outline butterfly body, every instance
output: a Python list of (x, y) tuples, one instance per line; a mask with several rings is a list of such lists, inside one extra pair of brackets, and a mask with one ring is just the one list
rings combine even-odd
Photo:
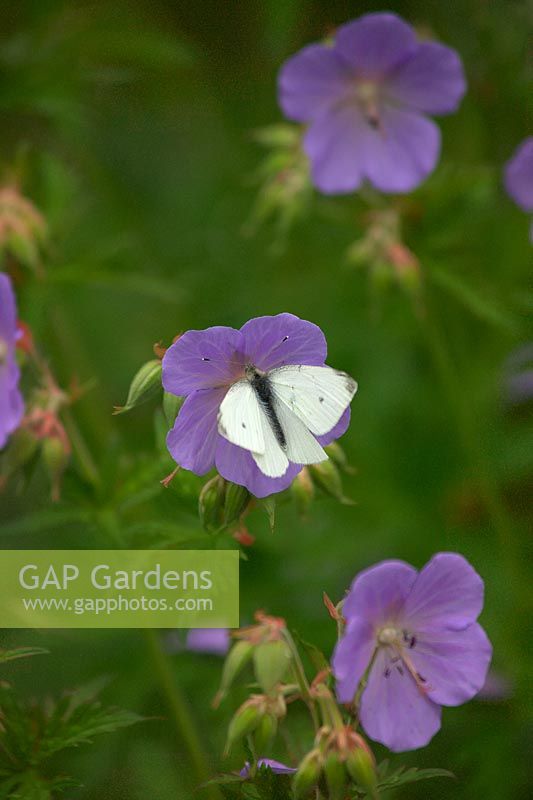
[(279, 477), (285, 473), (290, 463), (301, 464), (317, 463), (327, 459), (327, 455), (315, 437), (330, 433), (337, 424), (348, 407), (357, 389), (357, 384), (349, 375), (326, 366), (286, 365), (264, 372), (249, 363), (245, 368), (243, 377), (231, 386), (221, 404), (218, 420), (219, 433), (231, 443), (250, 451), (259, 469), (268, 477)]

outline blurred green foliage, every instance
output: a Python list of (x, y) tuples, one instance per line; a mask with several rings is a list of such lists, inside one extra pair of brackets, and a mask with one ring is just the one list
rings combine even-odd
[[(444, 711), (442, 730), (424, 751), (392, 759), (393, 764), (450, 768), (458, 779), (397, 788), (395, 798), (521, 799), (528, 796), (528, 693), (531, 672), (530, 597), (527, 561), (532, 526), (533, 424), (530, 409), (509, 409), (502, 400), (503, 365), (509, 352), (532, 336), (531, 250), (526, 219), (503, 193), (500, 169), (521, 139), (531, 133), (532, 99), (527, 43), (532, 27), (531, 4), (517, 0), (465, 0), (461, 4), (408, 0), (388, 7), (458, 49), (465, 63), (470, 89), (458, 114), (442, 120), (443, 158), (431, 180), (401, 203), (404, 239), (420, 263), (427, 301), (426, 314), (417, 313), (406, 294), (393, 285), (385, 291), (345, 264), (346, 249), (365, 232), (358, 199), (308, 198), (283, 245), (273, 256), (275, 224), (245, 236), (257, 189), (253, 179), (263, 155), (252, 132), (282, 119), (276, 104), (276, 72), (285, 57), (343, 21), (381, 5), (371, 2), (301, 0), (219, 4), (214, 2), (20, 0), (2, 3), (0, 160), (45, 217), (49, 231), (44, 277), (34, 279), (22, 269), (17, 276), (22, 318), (28, 322), (63, 386), (73, 377), (98, 382), (72, 409), (89, 453), (65, 479), (62, 503), (51, 505), (45, 475), (39, 468), (0, 496), (0, 541), (3, 547), (188, 546), (211, 546), (195, 512), (200, 482), (193, 475), (168, 492), (158, 485), (172, 464), (162, 451), (154, 458), (154, 405), (149, 403), (132, 414), (113, 419), (111, 409), (125, 399), (131, 377), (152, 355), (153, 342), (169, 343), (178, 331), (216, 324), (239, 326), (251, 317), (288, 310), (318, 323), (327, 335), (331, 363), (355, 375), (360, 385), (344, 446), (358, 473), (346, 479), (346, 493), (358, 502), (355, 508), (321, 498), (304, 521), (290, 504), (279, 508), (273, 534), (264, 515), (254, 515), (251, 531), (258, 537), (241, 569), (241, 621), (248, 622), (257, 607), (288, 617), (289, 626), (330, 653), (336, 633), (322, 603), (322, 591), (339, 600), (357, 571), (383, 558), (398, 557), (420, 566), (437, 550), (461, 551), (486, 579), (486, 605), (481, 619), (494, 644), (494, 667), (509, 680), (512, 696)], [(140, 632), (99, 630), (3, 633), (2, 647), (41, 646), (51, 654), (2, 665), (2, 674), (30, 701), (108, 675), (105, 700), (152, 719), (62, 758), (63, 770), (82, 777), (85, 786), (68, 797), (172, 800), (191, 796), (194, 780)], [(180, 651), (171, 660), (215, 772), (242, 766), (238, 755), (221, 764), (225, 728), (239, 697), (215, 711), (209, 706), (221, 676), (219, 660)], [(289, 750), (295, 759), (307, 750), (296, 721)]]

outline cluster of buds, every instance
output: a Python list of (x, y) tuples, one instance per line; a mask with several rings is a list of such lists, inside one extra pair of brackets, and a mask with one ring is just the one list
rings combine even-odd
[(329, 457), (328, 460), (312, 465), (304, 467), (296, 477), (291, 485), (290, 493), (301, 515), (306, 518), (315, 498), (317, 489), (345, 505), (352, 505), (353, 501), (345, 495), (343, 487), (342, 473), (353, 475), (355, 471), (348, 462), (346, 455), (338, 442), (333, 442), (324, 448)]
[(245, 487), (238, 485), (226, 480), (217, 474), (204, 485), (199, 495), (199, 515), (204, 528), (208, 531), (215, 532), (235, 525), (234, 537), (243, 545), (253, 544), (253, 537), (248, 533), (243, 519), (253, 506), (253, 498)]
[(282, 123), (266, 127), (255, 132), (254, 140), (269, 152), (257, 171), (256, 180), (260, 185), (259, 192), (246, 228), (247, 233), (253, 234), (259, 227), (273, 217), (277, 226), (277, 242), (278, 248), (282, 245), (294, 222), (304, 214), (309, 204), (312, 193), (312, 186), (310, 181), (308, 160), (301, 146), (302, 131), (298, 126)]
[(394, 207), (371, 211), (367, 216), (367, 225), (365, 235), (350, 246), (347, 252), (348, 263), (356, 267), (369, 267), (371, 278), (378, 287), (388, 287), (393, 281), (411, 293), (416, 293), (420, 286), (420, 265), (416, 255), (402, 242), (400, 213)]
[(264, 752), (269, 748), (276, 734), (279, 722), (286, 714), (286, 697), (298, 691), (295, 685), (285, 683), (293, 662), (293, 654), (284, 620), (258, 611), (255, 616), (256, 624), (239, 630), (233, 635), (237, 640), (227, 656), (223, 671), (221, 685), (213, 704), (217, 706), (246, 665), (252, 664), (256, 681), (261, 689), (262, 694), (253, 694), (241, 705), (230, 722), (227, 739), (226, 752), (237, 742), (247, 736), (252, 736), (255, 752)]
[(20, 265), (40, 274), (42, 270), (41, 253), (47, 241), (47, 227), (44, 218), (31, 202), (22, 195), (16, 184), (8, 184), (0, 187), (0, 254), (10, 262), (10, 268)]
[(293, 789), (296, 800), (307, 797), (317, 787), (324, 786), (328, 800), (344, 800), (347, 794), (349, 784), (353, 783), (372, 798), (377, 798), (377, 779), (375, 759), (366, 741), (347, 724), (336, 727), (323, 726), (317, 733), (313, 749), (303, 758), (293, 778)]

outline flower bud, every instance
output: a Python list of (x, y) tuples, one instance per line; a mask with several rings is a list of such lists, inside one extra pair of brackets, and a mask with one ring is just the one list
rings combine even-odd
[(284, 677), (291, 662), (292, 656), (291, 651), (287, 643), (282, 638), (274, 641), (264, 642), (256, 647), (253, 654), (255, 675), (264, 692), (270, 694), (273, 690)]
[(228, 753), (232, 746), (239, 741), (255, 730), (262, 719), (263, 713), (257, 704), (252, 704), (248, 700), (244, 705), (239, 708), (229, 724), (225, 752)]
[(9, 445), (2, 460), (2, 473), (6, 480), (10, 478), (15, 472), (29, 462), (36, 453), (38, 445), (38, 440), (33, 431), (26, 427), (20, 427), (12, 436), (10, 440)]
[(124, 413), (142, 404), (147, 401), (161, 389), (162, 362), (158, 359), (154, 359), (145, 363), (138, 371), (131, 382), (126, 403), (124, 406), (115, 407), (113, 414), (119, 414)]
[(255, 748), (258, 753), (264, 753), (268, 751), (276, 734), (278, 726), (278, 719), (272, 714), (268, 713), (263, 716), (254, 732), (254, 738)]
[(290, 487), (291, 494), (295, 501), (298, 510), (302, 517), (306, 515), (313, 501), (315, 494), (315, 488), (308, 467), (304, 467), (295, 478)]
[(223, 669), (220, 688), (213, 702), (216, 708), (227, 692), (229, 688), (237, 676), (251, 659), (253, 651), (253, 646), (249, 641), (241, 640), (236, 643), (231, 649), (225, 661)]
[(348, 505), (354, 504), (351, 500), (344, 495), (340, 474), (338, 469), (331, 459), (310, 466), (310, 471), (314, 481), (325, 493), (333, 497), (342, 503)]
[(59, 436), (52, 436), (43, 440), (42, 447), (43, 460), (49, 474), (52, 486), (52, 500), (56, 502), (60, 499), (60, 489), (61, 479), (68, 462), (70, 453), (70, 449), (67, 444)]
[(355, 472), (354, 468), (349, 464), (345, 453), (343, 449), (337, 441), (336, 440), (323, 448), (331, 460), (343, 471), (349, 474), (354, 474)]
[(177, 416), (184, 402), (184, 398), (175, 395), (168, 392), (163, 392), (163, 411), (169, 429), (173, 427)]
[(319, 782), (322, 770), (322, 761), (320, 752), (316, 749), (307, 754), (301, 762), (293, 779), (293, 791), (295, 800), (299, 800), (307, 795)]
[(347, 780), (346, 770), (344, 765), (341, 761), (338, 752), (332, 751), (327, 756), (324, 763), (324, 773), (328, 790), (328, 800), (342, 800), (345, 796)]
[(353, 780), (373, 797), (375, 795), (377, 784), (375, 761), (372, 754), (368, 748), (358, 747), (349, 752), (346, 759), (346, 766), (349, 773)]
[(219, 528), (221, 524), (222, 512), (224, 506), (225, 482), (221, 476), (216, 475), (205, 484), (200, 492), (199, 501), (199, 514), (202, 524), (207, 531)]
[(245, 510), (250, 500), (251, 496), (247, 488), (228, 481), (226, 485), (224, 508), (224, 524), (229, 525), (233, 522), (237, 521)]

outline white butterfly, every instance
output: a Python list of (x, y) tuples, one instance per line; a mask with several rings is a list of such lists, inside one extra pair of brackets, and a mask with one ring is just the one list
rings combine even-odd
[(339, 421), (357, 391), (357, 384), (349, 375), (326, 366), (283, 366), (264, 373), (249, 364), (245, 370), (245, 377), (232, 385), (221, 404), (218, 419), (218, 432), (231, 443), (250, 451), (261, 472), (268, 477), (281, 477), (286, 471), (290, 462), (298, 464), (311, 464), (326, 460), (328, 456), (315, 438), (331, 431)]

